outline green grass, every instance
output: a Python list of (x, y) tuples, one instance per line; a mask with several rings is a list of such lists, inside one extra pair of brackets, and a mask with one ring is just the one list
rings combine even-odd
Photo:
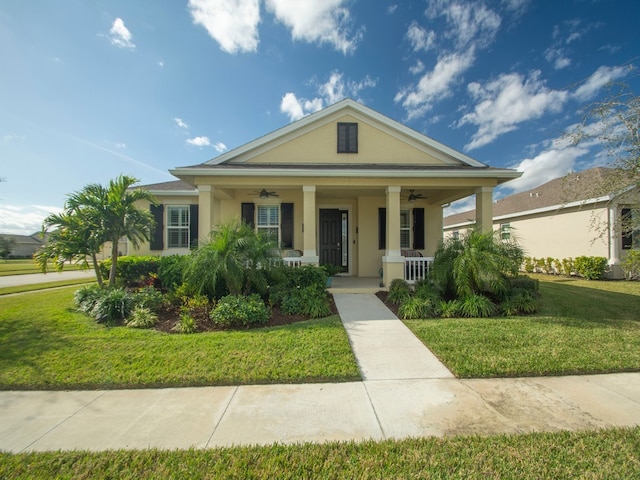
[(24, 285), (20, 285), (8, 287), (0, 287), (0, 296), (8, 294), (29, 292), (67, 286), (70, 286), (84, 284), (95, 282), (95, 278), (82, 278), (80, 279), (72, 279), (57, 281)]
[(189, 335), (167, 334), (151, 330), (141, 330), (122, 327), (108, 328), (75, 311), (72, 298), (74, 289), (61, 289), (0, 298), (0, 389), (81, 389), (289, 383), (348, 381), (360, 379), (357, 366), (345, 332), (338, 316), (281, 327), (241, 331), (215, 332)]
[[(42, 272), (32, 259), (11, 259), (7, 260), (0, 260), (0, 276), (18, 275), (27, 274), (42, 273)], [(70, 264), (64, 267), (65, 270), (79, 270), (80, 268), (78, 265)], [(52, 264), (48, 270), (55, 271), (53, 264)]]
[(640, 370), (640, 282), (620, 282), (590, 281), (539, 275), (543, 305), (541, 311), (533, 316), (507, 318), (469, 319), (415, 320), (405, 322), (420, 339), (459, 377), (487, 377), (586, 374)]
[(91, 478), (147, 479), (153, 478), (226, 479), (297, 479), (320, 478), (342, 479), (367, 478), (453, 478), (476, 479), (499, 478), (528, 479), (555, 478), (623, 479), (640, 478), (640, 427), (626, 429), (614, 429), (591, 432), (536, 433), (514, 436), (436, 438), (340, 443), (238, 447), (202, 450), (169, 451), (157, 450), (128, 451), (122, 450), (93, 453), (83, 451), (12, 454), (0, 454), (0, 477), (5, 479), (60, 478), (86, 479)]

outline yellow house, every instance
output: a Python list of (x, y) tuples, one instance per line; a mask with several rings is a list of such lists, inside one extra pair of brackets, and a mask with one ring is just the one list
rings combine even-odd
[(431, 258), (443, 236), (443, 205), (475, 193), (479, 228), (490, 229), (492, 224), (492, 192), (497, 185), (521, 176), (517, 171), (489, 167), (350, 99), (346, 99), (202, 164), (175, 168), (171, 172), (179, 181), (145, 186), (162, 204), (152, 209), (157, 221), (157, 228), (152, 242), (138, 250), (139, 254), (165, 254), (186, 253), (196, 241), (204, 239), (217, 224), (239, 219), (277, 238), (284, 255), (299, 255), (297, 262), (304, 264), (329, 264), (338, 267), (347, 275), (376, 278), (382, 270), (385, 285), (395, 278), (403, 278), (407, 270), (405, 263), (416, 257)]
[[(499, 230), (502, 238), (515, 238), (528, 256), (539, 258), (551, 257), (555, 259), (572, 258), (580, 256), (600, 256), (608, 259), (610, 278), (624, 278), (620, 264), (629, 250), (640, 248), (640, 231), (626, 231), (621, 226), (621, 219), (631, 214), (640, 202), (640, 193), (637, 187), (623, 187), (619, 185), (620, 178), (612, 169), (597, 167), (555, 179), (532, 189), (505, 197), (494, 204), (493, 230)], [(445, 236), (457, 235), (474, 226), (476, 213), (472, 210), (445, 217)], [(608, 187), (611, 193), (604, 193)]]

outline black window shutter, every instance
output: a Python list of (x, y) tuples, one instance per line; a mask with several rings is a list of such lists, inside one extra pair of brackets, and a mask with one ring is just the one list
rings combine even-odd
[(631, 212), (631, 208), (623, 208), (621, 211), (621, 221), (623, 226), (622, 231), (622, 249), (628, 250), (632, 248), (633, 237), (631, 228), (629, 228), (629, 223)]
[(163, 219), (164, 205), (153, 205), (153, 203), (150, 207), (150, 211), (154, 219), (156, 224), (154, 229), (151, 233), (150, 250), (163, 250), (163, 246), (164, 228)]
[(281, 236), (282, 248), (293, 248), (293, 230), (294, 232), (293, 223), (293, 203), (282, 203), (281, 206)]
[(413, 249), (416, 250), (425, 249), (425, 218), (424, 208), (413, 208)]
[(378, 208), (378, 228), (379, 250), (386, 249), (386, 208)]
[(199, 230), (199, 204), (190, 204), (190, 226), (189, 224), (190, 231), (190, 240), (191, 238), (190, 248), (198, 248)]
[(255, 215), (255, 203), (241, 203), (241, 220), (252, 228), (256, 227), (254, 219)]
[(337, 130), (338, 136), (337, 149), (338, 153), (358, 153), (358, 123), (337, 123)]

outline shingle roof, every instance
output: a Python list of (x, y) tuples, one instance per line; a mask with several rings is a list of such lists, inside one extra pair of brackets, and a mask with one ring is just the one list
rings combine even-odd
[[(569, 203), (583, 201), (603, 195), (602, 185), (607, 183), (616, 173), (612, 168), (597, 167), (585, 171), (572, 173), (548, 182), (532, 189), (505, 197), (493, 203), (493, 216), (495, 217), (555, 206), (561, 206)], [(475, 221), (476, 215), (475, 209), (449, 216), (444, 219), (444, 225), (446, 226)]]
[(169, 192), (174, 191), (192, 191), (196, 192), (196, 188), (188, 183), (181, 180), (172, 181), (159, 183), (154, 184), (142, 185), (143, 188), (150, 191), (165, 191)]

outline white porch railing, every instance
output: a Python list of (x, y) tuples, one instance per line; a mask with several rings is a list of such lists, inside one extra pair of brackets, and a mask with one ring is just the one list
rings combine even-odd
[(429, 274), (430, 269), (433, 262), (433, 257), (404, 257), (405, 259), (404, 279), (409, 283), (414, 283), (419, 280), (426, 278)]
[(289, 267), (300, 267), (302, 264), (302, 259), (299, 257), (286, 257), (282, 258), (283, 262)]

